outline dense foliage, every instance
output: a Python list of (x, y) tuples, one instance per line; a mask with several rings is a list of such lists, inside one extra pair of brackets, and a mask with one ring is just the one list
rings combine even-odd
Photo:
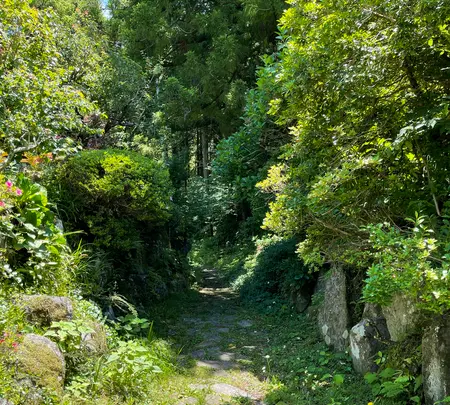
[(105, 253), (104, 260), (109, 261), (114, 269), (106, 267), (104, 273), (85, 275), (91, 279), (85, 281), (96, 290), (102, 286), (106, 295), (111, 294), (116, 284), (118, 291), (136, 302), (147, 301), (155, 296), (166, 294), (167, 287), (164, 283), (176, 283), (177, 271), (183, 271), (183, 263), (170, 250), (166, 226), (172, 211), (170, 198), (172, 191), (168, 171), (159, 163), (133, 152), (108, 149), (85, 151), (70, 159), (58, 169), (51, 183), (52, 195), (58, 205), (61, 216), (68, 228), (83, 231), (73, 237), (73, 245), (77, 244), (80, 238), (83, 242), (93, 246), (94, 251)]
[(71, 257), (71, 253), (61, 229), (55, 223), (54, 213), (49, 209), (46, 189), (21, 175), (16, 182), (4, 181), (1, 187), (1, 199), (0, 203), (2, 244), (1, 256), (2, 282), (5, 286), (25, 288), (33, 286), (39, 290), (51, 293), (66, 293), (71, 279), (71, 268), (74, 264), (75, 258)]
[[(158, 272), (163, 273), (167, 282), (184, 284), (182, 259), (169, 249), (170, 242), (163, 227), (169, 218), (171, 186), (167, 170), (160, 163), (123, 151), (90, 151), (63, 162), (80, 151), (83, 145), (91, 147), (99, 144), (106, 116), (100, 112), (97, 101), (103, 102), (100, 87), (113, 63), (106, 53), (104, 18), (98, 1), (6, 0), (0, 7), (0, 231), (0, 396), (14, 403), (39, 403), (56, 404), (141, 402), (157, 378), (174, 372), (174, 358), (171, 347), (151, 336), (149, 322), (138, 317), (137, 310), (126, 300), (145, 301), (158, 295), (148, 287), (159, 285), (165, 292), (169, 289)], [(47, 336), (57, 343), (66, 361), (65, 390), (56, 389), (63, 381), (46, 386), (39, 383), (39, 377), (46, 366), (46, 357), (41, 355), (38, 369), (23, 372), (20, 352), (24, 346), (24, 337), (30, 333)], [(31, 322), (23, 307), (23, 295), (42, 294), (68, 296), (74, 304), (73, 318), (47, 325)], [(122, 325), (120, 318), (109, 328), (102, 313), (108, 304), (129, 315)], [(117, 280), (122, 280), (125, 271), (114, 261), (120, 257), (130, 274), (140, 273), (137, 283), (124, 283), (129, 289), (117, 287)], [(93, 348), (86, 343), (88, 337), (96, 341)], [(66, 174), (73, 182), (68, 185), (61, 173)], [(65, 201), (58, 193), (66, 186)], [(95, 298), (103, 308), (86, 299)], [(109, 235), (101, 226), (111, 226)], [(115, 294), (119, 289), (127, 298)], [(75, 240), (96, 246), (82, 245)], [(153, 277), (153, 284), (144, 277)], [(136, 294), (136, 285), (143, 289)], [(129, 327), (140, 324), (138, 330)]]
[[(369, 236), (371, 224), (386, 223), (396, 227), (407, 244), (410, 226), (407, 218), (414, 218), (416, 212), (425, 216), (428, 224), (435, 232), (442, 248), (446, 246), (446, 227), (448, 147), (446, 140), (449, 128), (448, 103), (449, 84), (448, 67), (449, 35), (447, 27), (449, 10), (444, 1), (429, 2), (415, 1), (406, 7), (401, 1), (371, 2), (328, 2), (324, 3), (308, 2), (294, 3), (281, 19), (282, 45), (279, 60), (265, 68), (275, 70), (277, 93), (271, 100), (269, 114), (283, 127), (289, 125), (292, 141), (285, 146), (278, 165), (274, 166), (259, 188), (276, 195), (276, 200), (270, 204), (270, 212), (265, 221), (265, 227), (281, 234), (307, 234), (298, 251), (305, 261), (312, 264), (331, 263), (345, 263), (365, 268), (384, 255), (384, 271), (394, 274), (408, 266), (413, 270), (415, 288), (402, 288), (404, 292), (430, 304), (427, 309), (441, 311), (448, 307), (430, 301), (443, 300), (442, 290), (448, 290), (446, 277), (440, 277), (444, 250), (440, 250), (435, 262), (429, 254), (403, 256), (410, 258), (394, 270), (385, 251), (386, 247), (397, 244), (392, 232), (383, 239)], [(367, 296), (379, 303), (389, 300), (389, 289), (396, 290), (386, 277), (376, 285), (382, 265), (372, 267)], [(435, 278), (440, 280), (440, 287), (433, 281), (430, 294), (416, 289)], [(373, 290), (377, 289), (382, 300), (376, 299)]]
[[(27, 0), (8, 0), (3, 2), (0, 12), (0, 95), (2, 102), (0, 108), (0, 148), (2, 152), (2, 168), (9, 166), (13, 162), (20, 161), (26, 152), (37, 154), (53, 153), (57, 156), (64, 155), (74, 149), (70, 135), (85, 133), (95, 133), (95, 129), (89, 129), (83, 117), (93, 114), (96, 110), (95, 104), (87, 98), (82, 85), (75, 78), (74, 67), (60, 39), (67, 41), (68, 29), (61, 23), (52, 11), (41, 12), (30, 6)], [(75, 31), (71, 37), (75, 41), (80, 38)]]
[[(58, 343), (68, 362), (67, 390), (62, 398), (44, 391), (45, 400), (81, 403), (91, 400), (90, 393), (108, 403), (146, 401), (139, 387), (152, 382), (155, 374), (174, 372), (170, 349), (152, 337), (150, 322), (140, 319), (133, 305), (143, 312), (156, 300), (187, 285), (196, 275), (188, 272), (187, 253), (195, 264), (223, 267), (245, 300), (270, 305), (280, 297), (291, 305), (306, 288), (311, 292), (317, 270), (335, 266), (344, 268), (351, 283), (352, 308), (364, 301), (387, 306), (398, 293), (408, 296), (426, 315), (446, 315), (450, 309), (449, 135), (450, 129), (450, 2), (443, 0), (290, 0), (174, 1), (164, 0), (110, 0), (107, 12), (98, 0), (2, 0), (0, 16), (0, 333), (5, 333), (0, 352), (0, 379), (6, 381), (0, 392), (17, 402), (26, 401), (26, 389), (14, 383), (14, 355), (4, 347), (16, 348), (24, 332), (44, 333)], [(77, 318), (47, 327), (27, 326), (24, 314), (11, 297), (37, 293), (68, 295), (76, 301)], [(109, 331), (106, 353), (91, 359), (82, 346), (82, 336), (92, 333), (92, 322)], [(402, 375), (369, 376), (381, 387)], [(102, 309), (116, 320), (110, 330), (103, 324)], [(403, 395), (416, 393), (410, 378), (403, 389)]]

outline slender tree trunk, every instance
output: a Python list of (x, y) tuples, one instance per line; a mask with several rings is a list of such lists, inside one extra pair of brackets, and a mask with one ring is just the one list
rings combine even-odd
[(203, 177), (206, 178), (209, 176), (208, 163), (209, 165), (208, 140), (207, 135), (205, 131), (202, 131), (201, 136), (202, 155), (202, 159)]
[(196, 133), (196, 173), (198, 176), (202, 176), (202, 156), (201, 139), (199, 130), (197, 128)]

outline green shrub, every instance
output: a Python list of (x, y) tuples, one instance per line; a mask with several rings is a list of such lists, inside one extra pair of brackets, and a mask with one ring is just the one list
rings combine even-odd
[(370, 239), (373, 249), (365, 254), (374, 261), (367, 273), (366, 285), (363, 292), (365, 301), (385, 305), (389, 305), (396, 294), (403, 294), (417, 301), (418, 307), (428, 312), (442, 314), (450, 309), (450, 284), (447, 276), (450, 266), (448, 244), (434, 238), (434, 232), (425, 226), (425, 217), (418, 217), (409, 221), (414, 225), (410, 231), (401, 230), (396, 227), (385, 224), (370, 225), (366, 228), (370, 233)]
[(267, 238), (257, 241), (257, 254), (248, 257), (244, 266), (246, 273), (240, 276), (234, 281), (233, 286), (240, 291), (241, 296), (247, 300), (257, 300), (262, 301), (276, 296), (287, 299), (309, 285), (313, 278), (308, 269), (298, 256), (296, 252), (296, 239)]
[(68, 223), (72, 228), (85, 230), (87, 240), (103, 248), (125, 251), (135, 248), (143, 241), (144, 231), (151, 232), (165, 223), (169, 217), (171, 188), (168, 171), (161, 165), (154, 161), (132, 152), (117, 150), (91, 150), (83, 152), (69, 160), (58, 171), (52, 188)]
[(1, 235), (0, 260), (0, 276), (3, 282), (10, 286), (23, 288), (30, 287), (35, 290), (44, 289), (48, 293), (66, 293), (70, 279), (70, 270), (74, 265), (74, 258), (64, 236), (63, 231), (57, 227), (55, 215), (49, 207), (46, 189), (20, 174), (16, 180), (5, 181), (4, 177), (0, 176), (0, 231)]
[(168, 221), (171, 215), (172, 207), (171, 199), (172, 191), (168, 170), (158, 162), (133, 152), (113, 149), (84, 151), (69, 160), (55, 172), (50, 182), (49, 188), (58, 205), (66, 227), (70, 230), (82, 230), (70, 240), (75, 245), (81, 242), (89, 245), (90, 256), (80, 268), (77, 277), (84, 296), (100, 301), (107, 298), (111, 293), (118, 292), (132, 302), (147, 304), (152, 299), (164, 296), (173, 287), (169, 284), (185, 271), (185, 264), (182, 257), (172, 250), (169, 243)]

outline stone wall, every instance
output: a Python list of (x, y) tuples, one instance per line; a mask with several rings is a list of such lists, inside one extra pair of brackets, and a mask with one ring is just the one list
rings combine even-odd
[(427, 405), (432, 405), (437, 402), (450, 395), (450, 316), (446, 316), (433, 322), (425, 331), (422, 340), (422, 372), (424, 384), (424, 388), (425, 400)]
[(348, 344), (348, 335), (349, 317), (348, 313), (346, 291), (346, 280), (344, 271), (339, 267), (335, 267), (320, 277), (318, 283), (319, 285), (317, 294), (322, 295), (318, 311), (318, 323), (319, 329), (327, 345), (331, 346), (336, 350), (341, 351), (345, 350)]
[(317, 317), (318, 327), (325, 343), (337, 351), (343, 351), (349, 348), (355, 370), (363, 375), (368, 372), (376, 371), (377, 367), (374, 361), (378, 352), (386, 353), (395, 342), (401, 342), (408, 339), (413, 335), (422, 334), (422, 368), (424, 396), (426, 405), (432, 405), (450, 396), (450, 314), (433, 319), (424, 315), (419, 309), (415, 301), (402, 295), (395, 296), (390, 305), (382, 307), (372, 304), (366, 304), (361, 320), (349, 330), (349, 313), (346, 292), (346, 280), (344, 271), (340, 267), (334, 266), (330, 271), (320, 276), (315, 290), (313, 301), (314, 305), (308, 311), (309, 315)]

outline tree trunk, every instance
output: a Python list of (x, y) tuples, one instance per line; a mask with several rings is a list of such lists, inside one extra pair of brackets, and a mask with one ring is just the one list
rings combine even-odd
[(202, 131), (201, 136), (202, 155), (202, 159), (203, 177), (206, 178), (209, 176), (208, 164), (209, 164), (208, 142), (207, 135), (204, 131)]

